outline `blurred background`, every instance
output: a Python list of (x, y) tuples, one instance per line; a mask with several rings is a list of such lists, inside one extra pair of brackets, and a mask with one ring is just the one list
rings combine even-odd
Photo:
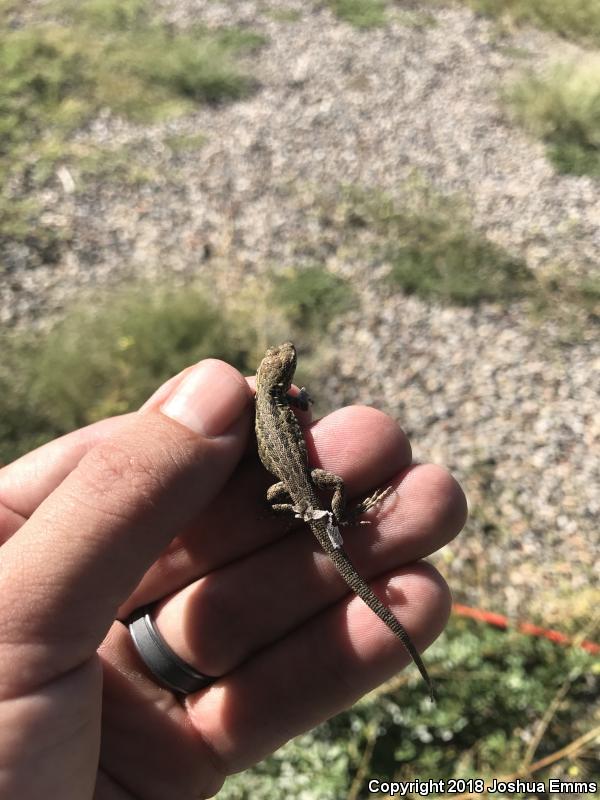
[(0, 464), (81, 425), (137, 407), (166, 378), (204, 355), (225, 358), (250, 375), (267, 346), (292, 337), (300, 352), (298, 383), (309, 387), (319, 414), (355, 401), (374, 405), (395, 417), (411, 438), (415, 459), (446, 464), (463, 484), (471, 514), (464, 533), (434, 559), (454, 590), (457, 606), (447, 632), (425, 656), (440, 698), (433, 708), (413, 667), (345, 713), (285, 746), (269, 760), (227, 782), (218, 798), (368, 798), (368, 777), (395, 780), (460, 777), (600, 780), (599, 628), (600, 394), (600, 7), (598, 0), (476, 0), (412, 3), (399, 0), (79, 0), (0, 0)]

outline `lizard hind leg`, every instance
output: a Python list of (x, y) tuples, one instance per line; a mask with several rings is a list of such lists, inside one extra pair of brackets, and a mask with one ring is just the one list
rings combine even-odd
[(283, 482), (277, 482), (269, 487), (267, 491), (267, 501), (272, 511), (278, 514), (284, 514), (288, 515), (288, 520), (284, 530), (284, 535), (286, 535), (292, 530), (296, 513), (296, 508), (292, 503), (291, 498)]
[(283, 482), (277, 482), (268, 488), (266, 497), (273, 511), (280, 512), (290, 512), (294, 513), (295, 509), (292, 503), (291, 498)]
[(346, 508), (346, 492), (344, 483), (341, 477), (321, 469), (313, 469), (310, 474), (314, 483), (319, 489), (333, 491), (333, 496), (331, 502), (332, 511), (339, 526), (345, 526), (353, 524), (359, 524), (366, 525), (370, 524), (370, 520), (361, 520), (357, 518), (374, 507), (392, 492), (392, 486), (385, 489), (379, 489), (351, 509)]
[(315, 486), (320, 490), (333, 492), (331, 503), (331, 507), (336, 521), (338, 525), (342, 525), (347, 524), (346, 494), (345, 485), (342, 478), (333, 473), (328, 472), (322, 469), (315, 468), (311, 470), (311, 478)]

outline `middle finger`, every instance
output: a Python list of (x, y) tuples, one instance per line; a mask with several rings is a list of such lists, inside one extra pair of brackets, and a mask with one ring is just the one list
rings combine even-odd
[[(172, 542), (148, 571), (137, 588), (120, 610), (118, 615), (123, 618), (136, 608), (165, 597), (180, 588), (279, 539), (299, 524), (289, 515), (275, 514), (266, 501), (266, 490), (275, 480), (260, 465), (254, 453), (242, 461), (231, 479), (208, 509)], [(339, 474), (345, 480), (350, 498), (388, 481), (399, 471), (407, 467), (411, 460), (410, 444), (400, 427), (387, 415), (369, 407), (349, 407), (336, 411), (312, 425), (305, 433), (310, 464)]]

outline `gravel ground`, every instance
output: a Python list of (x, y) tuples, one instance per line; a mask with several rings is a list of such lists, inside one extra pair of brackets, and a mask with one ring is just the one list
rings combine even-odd
[[(15, 252), (8, 278), (0, 288), (0, 321), (13, 325), (37, 324), (67, 307), (83, 288), (117, 283), (136, 274), (175, 281), (200, 274), (225, 291), (273, 265), (320, 261), (360, 286), (361, 310), (333, 326), (328, 358), (335, 375), (319, 391), (337, 405), (354, 401), (371, 403), (391, 412), (412, 435), (416, 458), (448, 464), (466, 488), (474, 514), (466, 534), (444, 552), (438, 561), (459, 588), (459, 598), (522, 617), (532, 616), (561, 624), (567, 603), (576, 617), (598, 592), (600, 441), (600, 337), (585, 322), (575, 340), (564, 345), (556, 321), (534, 321), (523, 307), (442, 308), (390, 293), (372, 280), (372, 270), (351, 254), (342, 258), (314, 209), (315, 192), (350, 184), (383, 189), (402, 202), (405, 184), (415, 170), (439, 191), (467, 197), (476, 227), (536, 270), (561, 264), (573, 274), (596, 274), (600, 234), (600, 183), (591, 179), (555, 175), (542, 147), (510, 124), (498, 103), (498, 87), (524, 65), (542, 69), (549, 52), (555, 60), (577, 54), (577, 47), (530, 28), (501, 38), (493, 24), (461, 8), (398, 12), (388, 27), (360, 33), (312, 4), (282, 0), (270, 7), (299, 11), (298, 21), (276, 21), (265, 2), (218, 3), (213, 0), (173, 0), (161, 3), (172, 23), (244, 24), (268, 36), (268, 44), (247, 63), (261, 85), (250, 99), (155, 126), (134, 126), (105, 113), (80, 135), (81, 141), (106, 146), (134, 145), (138, 158), (155, 168), (154, 178), (138, 187), (111, 182), (77, 186), (77, 176), (60, 175), (44, 196), (48, 221), (71, 226), (73, 242), (58, 265), (31, 264), (26, 252)], [(200, 133), (207, 137), (200, 151), (175, 153), (164, 144), (166, 135)]]

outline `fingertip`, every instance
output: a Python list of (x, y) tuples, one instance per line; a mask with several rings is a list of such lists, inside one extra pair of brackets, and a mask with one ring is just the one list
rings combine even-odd
[(177, 383), (160, 407), (160, 412), (195, 432), (209, 438), (217, 437), (226, 431), (241, 414), (252, 398), (248, 385), (237, 369), (225, 362), (215, 359), (205, 359), (192, 368), (181, 382)]
[(170, 378), (158, 387), (154, 392), (140, 407), (138, 412), (143, 412), (149, 409), (158, 409), (163, 402), (167, 399), (176, 386), (180, 384), (188, 373), (193, 369), (194, 365), (190, 365), (180, 372)]
[(444, 630), (450, 617), (452, 608), (452, 595), (449, 585), (436, 567), (426, 561), (419, 561), (412, 565), (408, 588), (409, 602), (414, 609), (417, 634), (415, 634), (420, 646), (424, 649), (430, 646)]
[(307, 443), (314, 451), (308, 455), (311, 462), (343, 476), (351, 492), (359, 492), (386, 482), (398, 472), (410, 465), (412, 457), (411, 446), (407, 436), (395, 420), (387, 414), (369, 406), (352, 405), (341, 408), (320, 419), (311, 426)]
[(403, 516), (403, 524), (411, 530), (414, 537), (431, 541), (426, 552), (430, 552), (452, 541), (464, 527), (468, 514), (466, 497), (459, 483), (447, 469), (439, 464), (412, 464), (404, 473), (396, 489), (397, 494), (402, 502)]

